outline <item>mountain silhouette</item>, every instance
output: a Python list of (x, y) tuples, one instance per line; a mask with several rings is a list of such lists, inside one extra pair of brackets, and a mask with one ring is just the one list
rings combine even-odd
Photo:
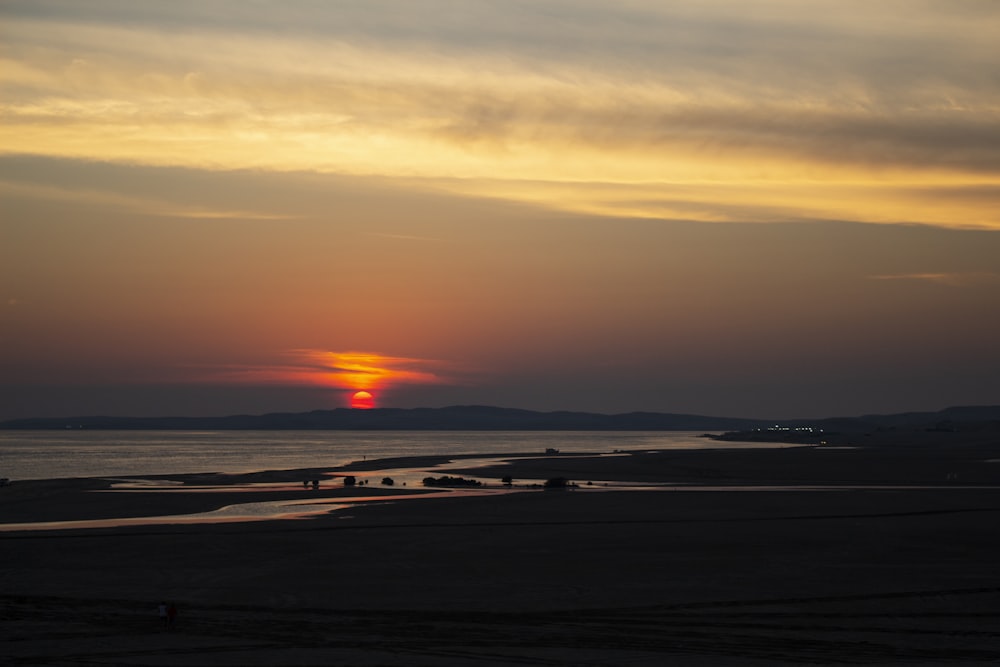
[(636, 412), (613, 414), (563, 411), (545, 412), (487, 406), (470, 405), (439, 408), (399, 409), (395, 408), (318, 410), (300, 413), (275, 413), (213, 417), (130, 417), (96, 416), (16, 419), (0, 422), (0, 429), (32, 429), (169, 430), (477, 430), (577, 430), (586, 431), (649, 430), (712, 431), (762, 428), (778, 424), (786, 426), (808, 426), (841, 431), (862, 431), (880, 428), (925, 426), (947, 428), (947, 423), (1000, 421), (1000, 406), (969, 406), (953, 407), (937, 412), (920, 412), (811, 420), (785, 420), (734, 418), (672, 413)]

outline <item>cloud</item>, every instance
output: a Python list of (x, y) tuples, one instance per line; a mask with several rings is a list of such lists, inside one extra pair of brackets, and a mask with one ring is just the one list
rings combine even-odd
[(997, 187), (927, 182), (918, 186), (888, 182), (859, 182), (830, 180), (776, 181), (765, 180), (667, 181), (648, 183), (610, 182), (568, 182), (474, 179), (435, 180), (437, 189), (461, 194), (524, 202), (552, 209), (605, 217), (625, 217), (706, 222), (787, 222), (848, 220), (857, 222), (895, 224), (921, 224), (963, 229), (1000, 229), (1000, 209), (995, 206)]
[(890, 274), (869, 276), (870, 279), (877, 280), (908, 281), (927, 282), (945, 285), (951, 287), (966, 287), (978, 285), (987, 285), (1000, 284), (1000, 273), (992, 272), (951, 272), (931, 273)]
[(106, 191), (12, 182), (0, 180), (0, 194), (9, 197), (19, 197), (108, 207), (146, 215), (163, 217), (197, 219), (288, 220), (297, 217), (292, 215), (245, 210), (225, 210), (202, 206), (185, 206), (167, 201), (131, 196), (112, 191)]
[(378, 391), (401, 385), (424, 385), (447, 384), (455, 381), (448, 376), (450, 365), (444, 361), (390, 356), (367, 352), (341, 352), (312, 349), (301, 349), (287, 352), (288, 363), (256, 366), (250, 365), (228, 366), (210, 371), (203, 376), (203, 381), (255, 385), (315, 386), (336, 389)]
[[(549, 206), (604, 215), (677, 216), (696, 208), (695, 219), (750, 219), (767, 208), (788, 210), (788, 219), (838, 218), (1000, 228), (997, 207), (955, 197), (927, 208), (900, 196), (903, 189), (929, 185), (968, 189), (1000, 187), (1000, 148), (993, 139), (1000, 116), (1000, 88), (992, 40), (1000, 26), (1000, 13), (989, 3), (910, 4), (825, 2), (808, 7), (777, 0), (745, 5), (720, 1), (696, 3), (509, 2), (423, 3), (253, 4), (183, 4), (180, 10), (95, 3), (83, 12), (71, 3), (6, 5), (8, 49), (0, 70), (6, 94), (0, 109), (0, 143), (6, 152), (215, 170), (306, 171), (413, 179), (465, 181), (460, 191), (518, 201), (517, 192), (530, 192)], [(624, 186), (613, 198), (564, 201), (553, 195), (564, 183)], [(732, 197), (714, 209), (705, 194), (689, 202), (674, 192), (701, 184), (722, 189)], [(627, 187), (642, 187), (647, 205), (628, 204)], [(486, 192), (498, 181), (528, 185)], [(763, 193), (773, 200), (764, 208), (757, 200)]]
[(423, 236), (386, 233), (378, 232), (370, 232), (369, 234), (376, 237), (395, 240), (429, 242), (440, 242), (446, 240), (442, 238)]

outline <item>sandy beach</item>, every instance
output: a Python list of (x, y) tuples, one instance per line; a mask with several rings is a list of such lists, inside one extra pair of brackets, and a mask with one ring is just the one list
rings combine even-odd
[[(483, 468), (454, 461), (452, 473), (493, 480), (481, 495), (427, 493), (423, 486), (345, 488), (338, 476), (352, 474), (377, 479), (384, 470), (429, 467), (441, 459), (366, 461), (335, 469), (264, 471), (250, 475), (169, 475), (174, 488), (107, 492), (111, 481), (99, 479), (28, 481), (0, 489), (1, 524), (186, 515), (237, 503), (304, 498), (337, 504), (348, 498), (379, 498), (300, 518), (216, 523), (164, 523), (47, 530), (9, 530), (0, 533), (3, 624), (0, 649), (9, 664), (170, 665), (551, 665), (990, 664), (1000, 660), (1000, 455), (998, 446), (730, 449), (623, 453), (615, 457), (528, 456)], [(174, 630), (163, 628), (156, 609), (161, 600), (175, 601), (180, 613)], [(532, 489), (527, 481), (565, 476), (580, 486), (567, 490)], [(322, 478), (317, 491), (302, 489), (301, 481)], [(515, 480), (509, 493), (498, 480), (508, 474)]]

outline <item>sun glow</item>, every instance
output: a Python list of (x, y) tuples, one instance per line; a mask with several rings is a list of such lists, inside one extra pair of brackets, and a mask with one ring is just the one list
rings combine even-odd
[(338, 352), (310, 349), (286, 351), (287, 363), (262, 366), (229, 366), (201, 377), (203, 381), (232, 383), (320, 387), (348, 391), (350, 407), (357, 409), (375, 408), (375, 390), (383, 391), (399, 385), (416, 384), (441, 384), (451, 381), (441, 373), (445, 365), (440, 361), (401, 357), (393, 357), (365, 352)]

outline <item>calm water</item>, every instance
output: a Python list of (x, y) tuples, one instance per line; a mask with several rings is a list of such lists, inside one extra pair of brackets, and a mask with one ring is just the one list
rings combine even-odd
[(238, 473), (251, 471), (339, 466), (356, 460), (421, 455), (543, 453), (547, 447), (564, 452), (606, 453), (618, 450), (718, 448), (730, 445), (700, 437), (700, 432), (454, 432), (402, 431), (396, 432), (342, 431), (0, 431), (0, 476), (12, 480), (104, 476), (125, 476), (204, 472)]

